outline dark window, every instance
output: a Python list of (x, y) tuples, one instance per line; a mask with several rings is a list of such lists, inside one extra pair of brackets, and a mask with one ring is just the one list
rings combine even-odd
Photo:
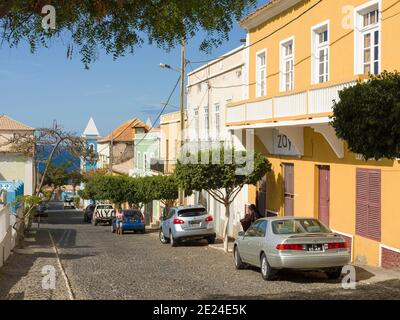
[(178, 211), (178, 216), (181, 217), (193, 217), (205, 215), (207, 214), (207, 211), (203, 208), (193, 208), (189, 209), (183, 209)]

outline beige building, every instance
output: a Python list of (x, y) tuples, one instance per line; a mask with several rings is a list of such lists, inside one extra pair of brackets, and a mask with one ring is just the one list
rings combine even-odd
[(33, 135), (35, 130), (35, 129), (19, 122), (5, 115), (0, 115), (0, 181), (7, 181), (20, 180), (24, 182), (24, 191), (25, 195), (30, 195), (34, 193), (35, 185), (35, 165), (33, 157), (14, 152), (12, 146), (9, 142), (10, 140), (19, 135)]
[(99, 169), (109, 168), (112, 160), (112, 168), (114, 173), (119, 174), (130, 174), (134, 168), (134, 145), (133, 145), (135, 134), (140, 133), (144, 133), (148, 131), (147, 125), (140, 119), (134, 118), (125, 122), (105, 137), (98, 141), (98, 148), (99, 160), (97, 165)]
[[(247, 98), (247, 67), (245, 61), (247, 61), (247, 50), (242, 46), (229, 52), (217, 59), (196, 69), (192, 72), (188, 74), (187, 97), (187, 109), (188, 114), (187, 135), (191, 149), (194, 145), (198, 149), (202, 149), (207, 147), (212, 148), (218, 144), (233, 145), (237, 148), (243, 148), (240, 142), (231, 132), (226, 129), (226, 105), (235, 101), (239, 101)], [(207, 192), (195, 193), (188, 201), (192, 204), (203, 204), (214, 217), (217, 234), (222, 235), (225, 222), (225, 211), (224, 206), (211, 197)], [(247, 186), (238, 195), (231, 208), (231, 216), (229, 224), (229, 236), (234, 236), (241, 230), (240, 221), (244, 214), (247, 197)]]
[(171, 113), (162, 115), (160, 120), (161, 140), (161, 155), (160, 159), (164, 166), (164, 173), (169, 174), (173, 173), (175, 166), (178, 155), (179, 157), (180, 139), (180, 112), (175, 112)]

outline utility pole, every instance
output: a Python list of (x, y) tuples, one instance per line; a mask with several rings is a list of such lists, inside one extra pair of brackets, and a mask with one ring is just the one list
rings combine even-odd
[(109, 171), (112, 175), (113, 171), (113, 164), (114, 160), (113, 153), (113, 141), (114, 143), (113, 138), (114, 140), (113, 135), (113, 130), (111, 133), (110, 145), (109, 158), (110, 162), (109, 167)]
[[(185, 69), (186, 65), (185, 52), (185, 39), (186, 38), (182, 37), (181, 44), (181, 80), (180, 103), (180, 137), (181, 141), (180, 146), (180, 155), (182, 155), (183, 147), (185, 143)], [(179, 192), (179, 201), (180, 205), (184, 205), (184, 190), (180, 189)]]

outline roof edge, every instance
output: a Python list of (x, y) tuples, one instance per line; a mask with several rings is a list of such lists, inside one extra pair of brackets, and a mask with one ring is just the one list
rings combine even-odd
[(303, 0), (272, 0), (252, 13), (239, 22), (239, 25), (243, 28), (248, 31), (254, 28), (276, 16), (287, 10)]

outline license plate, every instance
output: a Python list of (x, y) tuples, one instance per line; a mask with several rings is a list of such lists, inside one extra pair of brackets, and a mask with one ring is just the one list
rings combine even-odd
[(200, 227), (201, 221), (189, 221), (189, 226), (192, 227)]
[(323, 246), (322, 244), (312, 244), (307, 246), (307, 250), (310, 252), (322, 252), (324, 251)]

